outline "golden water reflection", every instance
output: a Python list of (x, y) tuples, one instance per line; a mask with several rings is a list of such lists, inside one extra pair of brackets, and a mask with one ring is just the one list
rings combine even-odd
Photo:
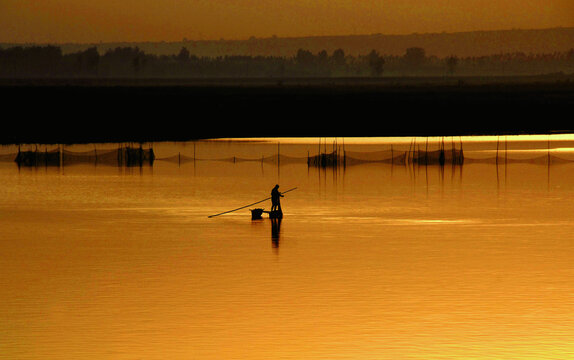
[[(0, 209), (0, 358), (19, 359), (417, 359), (571, 359), (574, 355), (574, 302), (573, 229), (574, 163), (549, 164), (522, 162), (468, 162), (461, 166), (396, 166), (378, 162), (340, 168), (313, 168), (304, 163), (209, 161), (172, 162), (157, 160), (152, 167), (126, 168), (87, 164), (61, 167), (19, 168), (11, 162), (0, 163), (1, 196)], [(256, 157), (277, 154), (277, 141), (257, 143), (237, 142), (153, 144), (159, 158), (179, 153), (220, 159), (231, 154)], [(284, 189), (299, 187), (281, 200), (285, 216), (281, 221), (251, 220), (248, 209), (213, 218), (207, 216), (265, 198), (277, 182)], [(465, 151), (488, 158), (496, 148), (496, 142), (464, 143)], [(303, 157), (318, 146), (280, 144), (281, 154)], [(388, 148), (388, 143), (375, 143), (370, 152)], [(543, 150), (542, 141), (532, 146)]]

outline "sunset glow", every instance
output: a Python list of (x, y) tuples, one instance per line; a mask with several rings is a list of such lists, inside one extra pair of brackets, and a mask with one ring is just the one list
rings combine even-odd
[(7, 0), (0, 5), (0, 42), (30, 42), (47, 43), (134, 41), (180, 41), (184, 38), (194, 40), (247, 39), (252, 36), (259, 37), (293, 37), (381, 33), (394, 34), (455, 32), (483, 30), (526, 29), (574, 26), (574, 3), (569, 0), (539, 0), (523, 1), (467, 0), (452, 2), (442, 0), (368, 1), (349, 0), (329, 1), (283, 0), (279, 1), (263, 0), (259, 1), (247, 0), (234, 1), (224, 0), (205, 1), (195, 0), (182, 0), (167, 2), (144, 0), (138, 1), (128, 0), (124, 1), (50, 0), (37, 1), (27, 0)]
[(0, 0), (0, 96), (8, 113), (0, 137), (0, 359), (171, 360), (473, 359), (574, 360), (574, 265), (574, 127), (569, 115), (574, 105), (574, 0)]

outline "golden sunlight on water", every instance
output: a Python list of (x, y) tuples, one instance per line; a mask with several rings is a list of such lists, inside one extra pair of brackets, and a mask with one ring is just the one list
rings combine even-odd
[[(98, 145), (100, 162), (51, 165), (19, 166), (10, 159), (0, 163), (1, 194), (0, 209), (0, 358), (13, 359), (554, 359), (573, 359), (574, 315), (574, 239), (574, 155), (571, 137), (546, 136), (537, 138), (458, 138), (445, 140), (445, 153), (454, 145), (465, 150), (463, 164), (428, 162), (440, 139), (380, 139), (364, 142), (340, 139), (290, 139), (151, 144), (157, 157), (153, 165), (127, 166), (103, 162), (103, 153), (114, 146)], [(282, 190), (298, 187), (281, 199), (284, 216), (280, 221), (252, 220), (249, 208), (271, 206), (269, 201), (212, 218), (207, 217), (267, 198), (276, 182)], [(306, 159), (318, 154), (319, 148), (328, 152), (345, 145), (346, 164), (313, 164)], [(415, 149), (427, 149), (425, 162), (413, 162)], [(97, 147), (73, 145), (66, 150), (77, 153)], [(401, 155), (410, 151), (409, 161), (401, 162)], [(392, 144), (393, 161), (386, 161)], [(14, 149), (6, 146), (3, 153), (12, 154)]]

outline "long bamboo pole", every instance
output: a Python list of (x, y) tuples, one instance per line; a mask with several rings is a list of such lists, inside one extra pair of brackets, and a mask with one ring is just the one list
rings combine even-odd
[[(216, 217), (217, 216), (232, 212), (246, 208), (254, 205), (268, 200), (272, 198), (270, 197), (268, 197), (264, 199), (247, 205), (231, 210), (216, 214), (208, 216), (208, 218)], [(294, 190), (298, 188), (296, 187), (294, 188), (292, 188), (283, 192), (281, 192), (281, 194), (285, 194), (286, 193)]]

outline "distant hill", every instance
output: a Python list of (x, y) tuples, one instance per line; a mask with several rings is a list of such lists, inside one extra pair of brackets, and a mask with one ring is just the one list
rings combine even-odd
[[(460, 57), (483, 56), (504, 53), (513, 53), (518, 52), (539, 54), (544, 53), (565, 52), (574, 48), (574, 28), (551, 28), (553, 29), (482, 31), (451, 33), (438, 33), (399, 35), (385, 35), (381, 34), (365, 35), (288, 38), (253, 38), (246, 40), (195, 41), (167, 42), (113, 43), (81, 44), (53, 44), (60, 46), (64, 53), (75, 52), (96, 46), (101, 53), (116, 47), (138, 47), (146, 53), (161, 55), (171, 55), (179, 53), (182, 47), (187, 48), (193, 55), (210, 57), (230, 55), (263, 56), (276, 56), (287, 57), (294, 56), (300, 48), (316, 53), (325, 50), (330, 54), (337, 49), (343, 49), (347, 55), (365, 55), (374, 49), (384, 55), (393, 55), (402, 56), (407, 48), (414, 47), (424, 48), (428, 56), (446, 57), (453, 54)], [(29, 46), (33, 44), (0, 44), (4, 48), (18, 45)]]

